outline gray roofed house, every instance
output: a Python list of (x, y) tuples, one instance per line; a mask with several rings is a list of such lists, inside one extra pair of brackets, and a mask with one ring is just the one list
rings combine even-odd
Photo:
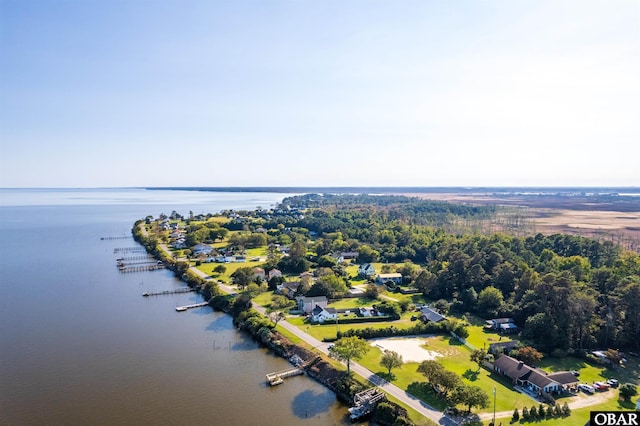
[(558, 372), (549, 374), (542, 370), (528, 366), (521, 361), (510, 357), (506, 355), (501, 355), (493, 364), (494, 371), (511, 379), (514, 384), (524, 387), (540, 394), (554, 392), (559, 392), (575, 385), (579, 381), (569, 372)]
[(424, 322), (439, 322), (447, 319), (446, 318), (446, 317), (442, 315), (430, 307), (425, 306), (421, 308), (422, 318)]
[(380, 284), (383, 284), (389, 281), (391, 281), (397, 284), (401, 284), (402, 282), (402, 275), (399, 273), (387, 273), (385, 274), (378, 274), (376, 278), (376, 282)]
[(316, 306), (320, 306), (326, 308), (328, 304), (328, 300), (327, 300), (326, 296), (322, 296), (306, 297), (301, 296), (296, 298), (298, 305), (298, 309), (303, 312), (308, 314), (312, 312), (312, 311)]
[(337, 317), (337, 311), (333, 308), (324, 307), (317, 305), (311, 313), (312, 321), (319, 322), (321, 323), (327, 320), (335, 320)]
[(505, 341), (503, 342), (499, 342), (491, 343), (489, 346), (488, 352), (495, 355), (506, 353), (516, 348), (518, 341)]
[(579, 379), (575, 375), (570, 372), (566, 371), (561, 371), (559, 372), (549, 373), (548, 376), (550, 378), (564, 386), (568, 386), (575, 385), (579, 383)]
[(494, 330), (506, 333), (516, 332), (518, 329), (517, 325), (515, 325), (513, 318), (496, 318), (485, 321), (485, 328)]

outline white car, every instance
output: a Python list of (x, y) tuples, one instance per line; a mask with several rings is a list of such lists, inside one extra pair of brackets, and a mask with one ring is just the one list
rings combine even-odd
[(592, 394), (595, 393), (595, 389), (591, 386), (587, 384), (580, 384), (579, 383), (578, 388), (586, 393)]

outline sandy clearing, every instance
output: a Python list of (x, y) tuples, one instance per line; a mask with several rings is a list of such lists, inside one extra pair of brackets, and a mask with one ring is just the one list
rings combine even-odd
[(373, 339), (368, 342), (373, 346), (376, 346), (384, 350), (394, 351), (401, 355), (404, 362), (421, 362), (427, 360), (432, 360), (443, 355), (436, 352), (427, 350), (421, 346), (425, 345), (428, 341), (428, 338), (433, 336), (423, 336), (421, 337), (387, 338)]

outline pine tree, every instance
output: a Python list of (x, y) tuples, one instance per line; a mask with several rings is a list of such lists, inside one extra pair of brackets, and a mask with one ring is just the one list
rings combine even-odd
[(520, 417), (519, 412), (517, 408), (517, 406), (514, 410), (512, 417), (512, 423), (516, 422), (518, 421)]
[(540, 418), (544, 418), (546, 415), (546, 410), (544, 405), (540, 404), (538, 408), (538, 417)]
[(527, 407), (524, 407), (522, 411), (522, 416), (524, 420), (528, 420), (529, 418), (529, 411)]
[(554, 417), (558, 417), (562, 416), (562, 411), (559, 404), (556, 404), (554, 407), (553, 413)]
[(565, 402), (562, 408), (562, 412), (564, 416), (569, 416), (571, 413), (571, 411), (567, 403), (568, 402)]
[(538, 416), (538, 412), (535, 406), (532, 406), (530, 410), (529, 409), (529, 414), (531, 419), (536, 419)]

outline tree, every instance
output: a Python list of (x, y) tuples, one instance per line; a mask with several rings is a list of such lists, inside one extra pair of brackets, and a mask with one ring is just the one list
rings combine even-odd
[(546, 413), (546, 410), (544, 405), (542, 404), (540, 404), (538, 408), (538, 416), (541, 418), (545, 417)]
[(213, 273), (214, 272), (218, 274), (223, 274), (225, 273), (227, 269), (226, 266), (222, 265), (218, 265), (213, 269)]
[(477, 349), (472, 352), (470, 356), (470, 360), (478, 364), (478, 370), (481, 368), (482, 364), (485, 359), (487, 355), (486, 351), (482, 349)]
[(364, 296), (368, 298), (376, 300), (379, 296), (380, 291), (378, 286), (374, 284), (368, 284)]
[(232, 273), (231, 276), (234, 283), (238, 285), (241, 291), (249, 284), (252, 282), (254, 275), (253, 269), (250, 267), (241, 267)]
[(385, 350), (382, 356), (380, 363), (382, 366), (388, 369), (388, 375), (391, 376), (391, 372), (392, 368), (399, 368), (404, 364), (403, 359), (401, 355), (394, 351)]
[(357, 260), (361, 263), (369, 263), (377, 261), (379, 255), (379, 251), (373, 250), (369, 245), (361, 245), (358, 249), (358, 256)]
[(357, 360), (361, 358), (369, 351), (370, 347), (366, 341), (356, 336), (344, 337), (337, 340), (329, 351), (330, 356), (341, 361), (346, 361), (347, 365), (347, 375), (350, 375), (350, 360), (353, 359)]
[(504, 296), (500, 290), (492, 286), (489, 286), (482, 290), (478, 295), (478, 300), (477, 304), (479, 312), (487, 314), (493, 314), (502, 304), (504, 300)]
[(511, 423), (515, 423), (516, 422), (520, 419), (520, 415), (517, 406), (514, 410), (512, 417)]
[(624, 401), (628, 401), (634, 396), (638, 394), (637, 387), (634, 385), (630, 383), (626, 383), (626, 384), (621, 385), (619, 391), (620, 396)]
[(459, 376), (455, 373), (451, 371), (447, 370), (443, 369), (436, 373), (436, 374), (432, 381), (433, 385), (438, 388), (440, 393), (445, 397), (448, 395), (449, 391), (453, 390), (462, 385), (462, 382)]
[(526, 364), (530, 365), (534, 365), (538, 362), (543, 358), (543, 354), (538, 351), (534, 348), (530, 346), (526, 346), (528, 347), (523, 347), (516, 350), (515, 357), (522, 361)]
[(306, 256), (307, 246), (301, 238), (299, 238), (290, 246), (289, 255), (294, 260), (302, 259)]
[(292, 307), (295, 303), (295, 302), (282, 295), (274, 295), (267, 311), (271, 320), (274, 324), (274, 326), (277, 326), (278, 322), (286, 317), (284, 311)]
[(434, 378), (440, 370), (445, 369), (442, 365), (436, 361), (432, 360), (426, 360), (421, 363), (418, 368), (417, 371), (425, 376), (430, 383), (433, 383)]
[(468, 408), (469, 413), (473, 407), (484, 408), (489, 405), (489, 396), (481, 387), (462, 384), (455, 388), (452, 394), (452, 400), (456, 403), (465, 404)]

